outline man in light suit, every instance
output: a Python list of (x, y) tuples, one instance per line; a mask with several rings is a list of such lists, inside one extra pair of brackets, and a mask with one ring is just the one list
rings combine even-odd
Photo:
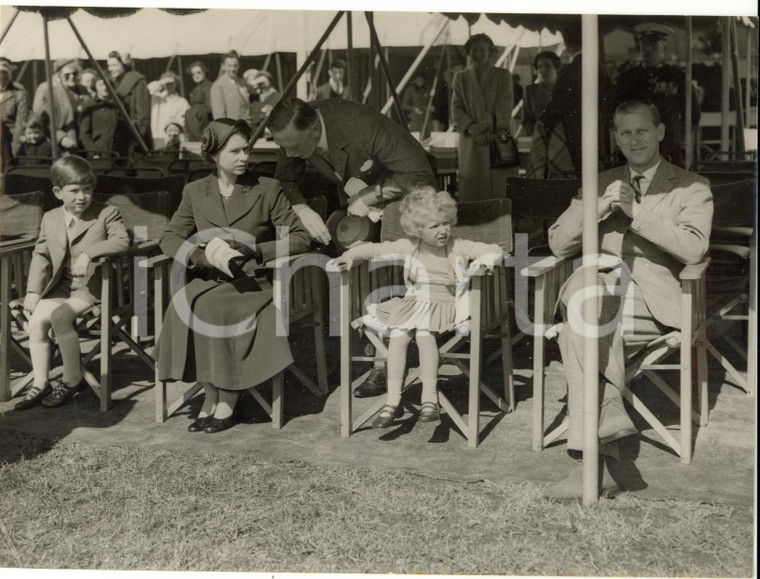
[[(331, 99), (309, 103), (296, 98), (281, 100), (271, 111), (267, 125), (280, 150), (275, 176), (281, 183), (284, 191), (300, 220), (313, 239), (325, 245), (332, 239), (322, 218), (308, 206), (300, 189), (308, 163), (339, 187), (341, 207), (347, 203), (343, 194), (350, 178), (364, 177), (367, 167), (377, 162), (390, 177), (364, 188), (351, 197), (347, 213), (361, 215), (356, 208), (371, 206), (404, 195), (412, 186), (429, 185), (437, 188), (437, 181), (426, 154), (420, 143), (399, 124), (366, 105), (340, 99)], [(385, 376), (381, 365), (377, 365), (362, 385), (357, 388), (356, 395), (360, 397), (381, 395), (385, 390)]]
[[(628, 357), (671, 328), (681, 328), (679, 274), (685, 265), (701, 262), (708, 249), (713, 210), (712, 196), (707, 179), (676, 167), (661, 158), (658, 147), (666, 132), (655, 106), (639, 101), (629, 101), (618, 106), (613, 117), (615, 138), (628, 164), (600, 174), (598, 207), (600, 254), (617, 257), (617, 266), (600, 265), (599, 282), (601, 293), (599, 360), (601, 410), (599, 427), (600, 451), (603, 456), (617, 457), (616, 441), (637, 432), (623, 405), (621, 392), (625, 386), (625, 365)], [(582, 451), (583, 377), (583, 337), (578, 318), (582, 303), (579, 292), (583, 286), (582, 271), (578, 269), (560, 291), (559, 306), (567, 322), (560, 333), (559, 342), (568, 385), (569, 451)], [(558, 258), (577, 255), (582, 245), (582, 201), (579, 195), (548, 231), (551, 250)], [(546, 491), (545, 496), (552, 499), (573, 499), (582, 497), (582, 471), (577, 467), (567, 478)], [(603, 492), (616, 491), (617, 485), (610, 475), (605, 457), (601, 470)]]

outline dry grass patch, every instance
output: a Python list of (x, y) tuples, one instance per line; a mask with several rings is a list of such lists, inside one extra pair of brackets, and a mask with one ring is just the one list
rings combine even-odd
[(678, 501), (646, 501), (627, 495), (590, 507), (548, 503), (540, 498), (541, 486), (529, 484), (462, 483), (429, 478), (398, 470), (330, 468), (299, 462), (280, 462), (235, 456), (190, 455), (163, 450), (95, 446), (63, 440), (54, 444), (9, 433), (0, 444), (0, 522), (0, 567), (19, 567), (293, 572), (452, 573), (519, 575), (707, 576), (738, 577), (752, 574), (752, 508)]

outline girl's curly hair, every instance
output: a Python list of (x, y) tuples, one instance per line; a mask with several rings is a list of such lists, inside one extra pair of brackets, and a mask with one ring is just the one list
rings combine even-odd
[(412, 190), (401, 202), (400, 225), (409, 236), (419, 238), (422, 229), (429, 220), (431, 215), (435, 217), (442, 216), (453, 225), (457, 222), (457, 208), (455, 202), (448, 192), (444, 191), (437, 192), (433, 187), (426, 186), (421, 188)]

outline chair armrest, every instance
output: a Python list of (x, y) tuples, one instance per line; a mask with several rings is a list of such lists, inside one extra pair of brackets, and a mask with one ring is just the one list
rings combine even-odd
[(710, 262), (710, 258), (705, 258), (702, 262), (685, 266), (679, 276), (681, 280), (697, 280), (703, 277)]
[(110, 261), (114, 261), (121, 258), (130, 257), (145, 256), (155, 252), (158, 247), (158, 241), (148, 241), (139, 244), (131, 246), (125, 250), (114, 254), (99, 257), (93, 260), (93, 263), (100, 264)]
[(710, 250), (719, 250), (731, 253), (741, 258), (746, 259), (750, 257), (751, 250), (749, 246), (744, 245), (722, 244), (710, 244)]
[(172, 260), (172, 258), (163, 254), (145, 259), (138, 262), (138, 266), (142, 268), (152, 268)]
[(521, 270), (521, 275), (531, 278), (534, 278), (542, 276), (554, 269), (563, 262), (564, 262), (566, 258), (560, 258), (553, 256), (548, 256), (533, 264)]
[(320, 251), (308, 251), (310, 252), (301, 253), (293, 255), (289, 255), (276, 258), (265, 263), (260, 267), (268, 269), (276, 269), (291, 264), (305, 256), (312, 255), (325, 255)]

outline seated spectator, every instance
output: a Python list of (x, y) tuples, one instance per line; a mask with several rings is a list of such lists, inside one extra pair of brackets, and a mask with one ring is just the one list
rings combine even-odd
[(524, 91), (522, 127), (524, 136), (532, 136), (536, 122), (551, 100), (558, 72), (561, 67), (561, 61), (555, 53), (550, 51), (542, 51), (536, 55), (533, 66), (537, 74), (536, 83), (526, 87)]
[(119, 117), (119, 111), (110, 94), (103, 79), (97, 79), (95, 84), (96, 92), (96, 98), (83, 112), (79, 127), (80, 140), (84, 148), (88, 151), (108, 152), (113, 149), (114, 137), (117, 129)]
[(17, 153), (20, 164), (25, 164), (23, 158), (26, 157), (52, 157), (52, 145), (47, 135), (45, 126), (40, 118), (35, 115), (31, 115), (24, 124), (24, 132), (23, 141)]
[(182, 125), (177, 121), (171, 120), (164, 127), (165, 138), (163, 150), (169, 152), (179, 152), (181, 148), (182, 138), (184, 131)]
[(179, 84), (179, 77), (171, 71), (163, 73), (158, 81), (154, 81), (148, 84), (148, 90), (151, 96), (151, 130), (154, 148), (162, 148), (166, 138), (164, 128), (170, 120), (179, 123), (183, 128), (185, 113), (190, 107), (189, 103), (176, 92)]

